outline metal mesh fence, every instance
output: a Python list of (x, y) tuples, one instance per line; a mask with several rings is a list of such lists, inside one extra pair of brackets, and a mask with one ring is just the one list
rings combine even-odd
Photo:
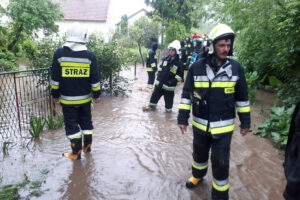
[(20, 137), (28, 136), (29, 124), (31, 116), (40, 117), (46, 118), (50, 113), (51, 107), (50, 98), (49, 75), (49, 68), (44, 68), (40, 69), (30, 70), (24, 71), (12, 72), (8, 72), (0, 73), (0, 141), (8, 138), (12, 139)]

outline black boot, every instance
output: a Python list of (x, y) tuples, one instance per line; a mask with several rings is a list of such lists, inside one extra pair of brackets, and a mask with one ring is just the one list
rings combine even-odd
[(84, 152), (87, 153), (87, 152), (91, 152), (92, 137), (92, 135), (84, 135), (84, 146), (82, 147)]
[(70, 159), (75, 160), (77, 160), (81, 159), (82, 142), (82, 138), (77, 138), (79, 139), (72, 139), (70, 140), (71, 144), (72, 152), (70, 153), (63, 153), (63, 156)]

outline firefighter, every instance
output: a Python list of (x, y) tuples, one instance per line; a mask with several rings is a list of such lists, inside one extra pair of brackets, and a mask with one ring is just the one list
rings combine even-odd
[(182, 63), (179, 58), (179, 55), (180, 43), (178, 40), (174, 40), (173, 42), (168, 45), (169, 54), (167, 57), (163, 58), (162, 63), (159, 67), (157, 77), (155, 84), (155, 87), (150, 100), (148, 107), (142, 109), (147, 110), (154, 110), (161, 96), (164, 96), (165, 104), (165, 111), (168, 112), (172, 112), (173, 103), (174, 95), (174, 91), (177, 84), (177, 82), (179, 82), (183, 81), (183, 68)]
[(153, 87), (154, 82), (155, 78), (155, 73), (157, 70), (157, 58), (156, 56), (157, 44), (158, 43), (154, 42), (151, 47), (151, 48), (148, 52), (146, 65), (147, 69), (146, 68), (148, 75), (148, 81), (147, 88), (152, 89)]
[[(77, 160), (81, 158), (81, 151), (87, 152), (91, 151), (93, 128), (91, 114), (91, 102), (93, 97), (95, 103), (99, 103), (100, 99), (100, 78), (96, 58), (93, 52), (87, 50), (86, 44), (87, 31), (78, 24), (76, 23), (69, 28), (66, 33), (66, 43), (55, 51), (53, 58), (51, 70), (51, 92), (53, 97), (56, 102), (60, 101), (61, 104), (65, 122), (65, 129), (67, 137), (70, 140), (72, 152), (63, 154), (64, 157), (69, 158), (73, 160)], [(82, 133), (83, 135), (83, 147), (82, 144)]]
[(187, 70), (188, 68), (187, 62), (188, 52), (185, 46), (185, 45), (184, 41), (182, 41), (180, 42), (181, 46), (180, 51), (181, 52), (180, 56), (181, 54), (180, 60), (182, 61), (184, 70)]
[(231, 140), (234, 129), (236, 110), (239, 116), (240, 122), (240, 132), (243, 137), (248, 133), (250, 126), (250, 107), (248, 98), (247, 85), (242, 66), (236, 61), (228, 58), (227, 56), (232, 56), (233, 50), (233, 44), (235, 35), (231, 28), (224, 24), (220, 24), (213, 28), (209, 35), (212, 42), (209, 48), (209, 55), (203, 59), (196, 61), (189, 69), (185, 82), (182, 93), (181, 101), (179, 105), (178, 125), (182, 133), (187, 130), (189, 114), (192, 107), (193, 118), (192, 122), (193, 128), (193, 152), (192, 175), (186, 183), (186, 188), (194, 188), (203, 178), (207, 172), (209, 157), (209, 151), (211, 148), (211, 158), (213, 178), (212, 183), (212, 199), (228, 199), (229, 183), (228, 179), (229, 175), (229, 166), (230, 148)]
[(291, 119), (291, 123), (289, 131), (288, 140), (286, 148), (285, 155), (284, 170), (287, 183), (284, 193), (284, 198), (287, 200), (299, 200), (300, 198), (300, 189), (299, 191), (300, 185), (300, 101), (299, 101), (295, 108), (294, 112)]
[(186, 36), (185, 47), (187, 50), (188, 56), (187, 65), (189, 65), (192, 57), (194, 46), (193, 48), (193, 44), (189, 36)]

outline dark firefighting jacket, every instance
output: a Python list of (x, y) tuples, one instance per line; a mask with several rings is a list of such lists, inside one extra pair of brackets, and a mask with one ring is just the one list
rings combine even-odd
[(192, 56), (191, 55), (194, 49), (193, 43), (190, 41), (185, 41), (185, 46), (183, 46), (187, 49), (188, 53), (188, 58)]
[(155, 84), (156, 87), (161, 88), (168, 91), (174, 91), (178, 82), (183, 81), (184, 70), (183, 67), (182, 63), (180, 60), (178, 54), (176, 57), (172, 59), (172, 57), (170, 56), (165, 57), (162, 61), (162, 63), (159, 67), (157, 77)]
[(183, 46), (180, 50), (181, 54), (181, 60), (185, 68), (186, 64), (187, 66), (188, 53), (187, 49), (184, 47)]
[(147, 67), (146, 71), (149, 72), (156, 72), (157, 70), (157, 59), (155, 50), (152, 48), (151, 48), (148, 53), (147, 57), (146, 66)]
[(299, 101), (296, 107), (292, 116), (291, 121), (286, 149), (285, 154), (284, 170), (287, 181), (287, 185), (285, 193), (286, 197), (286, 199), (300, 199), (300, 190), (299, 192), (300, 184), (300, 101)]
[(212, 70), (210, 61), (211, 56), (208, 57), (195, 62), (190, 68), (187, 75), (183, 89), (181, 101), (179, 107), (178, 124), (188, 125), (189, 114), (192, 106), (193, 119), (192, 123), (194, 127), (203, 131), (211, 132), (211, 134), (220, 134), (234, 131), (234, 123), (237, 110), (241, 123), (241, 128), (250, 128), (250, 108), (247, 90), (247, 85), (242, 66), (237, 62), (231, 59), (227, 59), (225, 63), (221, 66), (216, 74)]
[(87, 50), (83, 51), (73, 51), (67, 47), (58, 48), (54, 54), (51, 70), (51, 93), (54, 98), (59, 98), (62, 105), (76, 106), (84, 104), (91, 102), (92, 97), (97, 99), (100, 95), (100, 77), (96, 59), (95, 55), (91, 52)]

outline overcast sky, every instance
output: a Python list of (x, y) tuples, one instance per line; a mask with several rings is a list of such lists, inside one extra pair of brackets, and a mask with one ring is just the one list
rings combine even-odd
[(147, 10), (151, 10), (151, 7), (147, 7), (147, 6), (144, 2), (144, 0), (110, 0), (110, 9), (112, 9), (110, 14), (112, 18), (113, 24), (119, 23), (123, 15), (127, 15), (128, 17), (140, 10), (144, 8)]

